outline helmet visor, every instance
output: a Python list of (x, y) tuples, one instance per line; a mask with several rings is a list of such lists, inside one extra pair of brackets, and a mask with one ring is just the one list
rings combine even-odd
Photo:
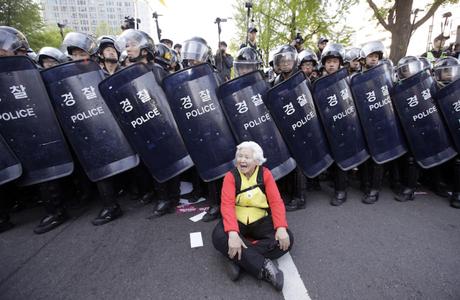
[(282, 52), (284, 53), (279, 53), (275, 55), (273, 59), (274, 59), (273, 64), (274, 62), (274, 68), (279, 70), (284, 73), (289, 73), (293, 70), (296, 65), (297, 59), (297, 53), (291, 52)]
[(183, 59), (192, 60), (203, 62), (207, 62), (206, 61), (208, 57), (208, 47), (204, 44), (200, 42), (189, 40), (184, 43), (182, 50), (182, 57)]

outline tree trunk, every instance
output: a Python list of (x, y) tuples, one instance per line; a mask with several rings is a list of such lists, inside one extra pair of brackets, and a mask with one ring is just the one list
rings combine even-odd
[(408, 45), (411, 35), (412, 27), (411, 22), (411, 18), (412, 0), (396, 0), (395, 5), (395, 23), (391, 25), (390, 29), (392, 37), (392, 41), (390, 51), (390, 59), (396, 64), (399, 60), (401, 58), (405, 56), (407, 51)]

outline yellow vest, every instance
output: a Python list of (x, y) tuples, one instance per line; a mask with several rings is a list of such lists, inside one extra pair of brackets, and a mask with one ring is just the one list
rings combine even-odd
[[(267, 210), (269, 207), (266, 196), (259, 187), (257, 187), (237, 195), (236, 200), (236, 204), (235, 208), (238, 221), (244, 224), (250, 224), (268, 215), (268, 211)], [(238, 172), (241, 178), (241, 190), (257, 185), (258, 166), (253, 173), (249, 179), (239, 171)]]

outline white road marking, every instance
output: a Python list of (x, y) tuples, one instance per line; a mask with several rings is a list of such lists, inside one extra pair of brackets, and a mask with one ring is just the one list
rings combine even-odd
[(285, 300), (311, 300), (307, 290), (294, 263), (290, 254), (291, 253), (287, 253), (277, 260), (279, 268), (283, 271), (284, 277), (284, 284), (282, 292)]

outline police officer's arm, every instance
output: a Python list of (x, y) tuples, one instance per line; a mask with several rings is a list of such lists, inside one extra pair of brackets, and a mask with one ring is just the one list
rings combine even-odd
[(235, 180), (233, 174), (229, 171), (224, 178), (221, 195), (221, 213), (223, 221), (224, 227), (224, 231), (228, 233), (230, 231), (234, 231), (239, 232), (238, 222), (237, 221), (235, 209), (236, 194), (235, 187)]
[(279, 192), (277, 185), (271, 173), (268, 169), (264, 167), (263, 173), (265, 189), (266, 194), (269, 204), (272, 215), (273, 225), (274, 223), (274, 229), (281, 227), (287, 228), (288, 226), (286, 218), (286, 213), (284, 203)]

